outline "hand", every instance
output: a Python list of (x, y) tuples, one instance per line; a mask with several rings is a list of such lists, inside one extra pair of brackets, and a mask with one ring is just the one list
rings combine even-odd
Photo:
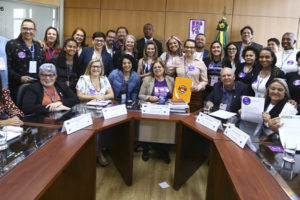
[(205, 106), (211, 109), (211, 108), (215, 107), (214, 106), (213, 102), (209, 101), (207, 101)]
[(105, 95), (100, 94), (96, 94), (98, 95), (95, 95), (97, 101), (98, 100), (105, 100)]
[(148, 100), (151, 102), (155, 102), (159, 101), (159, 98), (156, 96), (150, 96)]
[(47, 105), (46, 108), (50, 108), (49, 109), (50, 112), (55, 111), (56, 111), (56, 108), (62, 105), (62, 102), (59, 101), (59, 102), (52, 103)]
[(192, 92), (198, 92), (198, 90), (196, 86), (192, 86), (191, 89)]
[(57, 107), (53, 110), (56, 111), (64, 111), (72, 109), (68, 107), (63, 105), (61, 105)]
[(15, 116), (13, 117), (5, 120), (1, 120), (1, 125), (4, 126), (21, 126), (23, 125), (23, 121), (20, 120), (19, 117)]
[(289, 103), (294, 106), (294, 108), (298, 109), (297, 108), (297, 102), (295, 100), (291, 99), (289, 99), (288, 102)]
[(265, 123), (267, 123), (271, 118), (270, 114), (267, 112), (263, 112), (262, 115), (264, 122)]
[(170, 76), (174, 76), (175, 74), (175, 68), (173, 67), (169, 67), (168, 69), (167, 67), (167, 71), (166, 74)]
[(45, 42), (40, 40), (36, 40), (44, 50), (47, 49), (48, 49), (48, 48)]
[(269, 128), (275, 132), (277, 133), (279, 132), (278, 130), (283, 124), (284, 123), (280, 123), (280, 118), (278, 117), (271, 119), (268, 121)]
[(27, 83), (32, 82), (31, 78), (33, 77), (27, 76), (21, 76), (21, 82), (23, 83)]
[(239, 115), (241, 115), (241, 109), (239, 109), (238, 112)]

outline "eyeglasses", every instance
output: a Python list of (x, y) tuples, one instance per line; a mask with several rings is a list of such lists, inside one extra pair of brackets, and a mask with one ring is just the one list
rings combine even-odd
[(22, 27), (22, 30), (26, 32), (28, 31), (31, 32), (32, 32), (36, 29), (32, 28)]
[(90, 67), (100, 69), (102, 67), (97, 65), (93, 65)]
[(57, 75), (53, 74), (40, 74), (40, 76), (44, 78), (49, 77), (47, 78), (52, 78)]
[(100, 40), (96, 39), (94, 41), (97, 43), (104, 43), (104, 40)]

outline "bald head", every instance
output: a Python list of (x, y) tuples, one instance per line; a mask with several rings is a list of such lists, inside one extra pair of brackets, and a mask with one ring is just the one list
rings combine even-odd
[(226, 67), (222, 69), (220, 73), (220, 79), (223, 84), (225, 88), (225, 89), (230, 90), (232, 89), (234, 84), (235, 76), (232, 69), (228, 67)]

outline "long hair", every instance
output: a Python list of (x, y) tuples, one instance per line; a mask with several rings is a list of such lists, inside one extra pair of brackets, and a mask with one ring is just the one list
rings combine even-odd
[(234, 45), (237, 51), (234, 58), (234, 62), (237, 64), (240, 63), (240, 59), (239, 58), (240, 52), (237, 46), (234, 42), (231, 42), (227, 44), (225, 48), (224, 55), (225, 58), (228, 58), (228, 50), (229, 46)]
[(221, 52), (220, 59), (221, 61), (223, 57), (223, 49), (222, 45), (219, 41), (215, 41), (211, 43), (210, 48), (210, 55), (209, 56), (211, 61), (213, 61), (213, 57), (212, 50), (213, 45), (217, 43), (218, 44), (219, 44), (221, 48)]
[(84, 75), (91, 75), (91, 68), (94, 63), (98, 62), (100, 63), (101, 71), (100, 76), (104, 76), (104, 67), (103, 62), (99, 59), (92, 59), (88, 64), (86, 69)]
[(54, 27), (51, 26), (47, 28), (45, 32), (44, 39), (45, 44), (47, 45), (47, 35), (49, 30), (51, 29), (55, 30), (57, 36), (56, 40), (54, 44), (54, 50), (58, 52), (59, 50), (60, 52), (60, 48), (59, 35), (58, 30)]
[(144, 45), (143, 54), (143, 60), (146, 61), (147, 61), (148, 57), (147, 52), (147, 47), (150, 45), (154, 45), (155, 52), (153, 56), (154, 61), (156, 58), (157, 60), (158, 54), (158, 50), (157, 46), (155, 42), (151, 40), (150, 40)]
[(84, 33), (84, 37), (82, 43), (81, 42), (81, 47), (83, 47), (87, 46), (85, 42), (86, 42), (86, 33), (84, 29), (79, 27), (78, 27), (73, 31), (72, 36), (73, 39), (74, 37), (74, 36), (78, 30), (82, 31)]
[(175, 39), (178, 43), (179, 46), (177, 54), (180, 58), (183, 54), (182, 49), (182, 41), (176, 36), (173, 35), (169, 37), (166, 42), (167, 51), (166, 56), (166, 62), (167, 62), (170, 56), (171, 52), (169, 48), (169, 43), (171, 39)]

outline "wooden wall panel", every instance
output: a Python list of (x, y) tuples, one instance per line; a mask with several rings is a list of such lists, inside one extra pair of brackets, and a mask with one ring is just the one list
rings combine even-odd
[(64, 30), (64, 35), (69, 36), (72, 34), (73, 30), (77, 27), (81, 27), (86, 31), (87, 35), (87, 36), (91, 37), (94, 32), (100, 30), (100, 14), (99, 9), (85, 9), (69, 8), (65, 8), (64, 15), (64, 23), (65, 21)]
[(300, 14), (299, 7), (300, 9), (300, 1), (298, 0), (266, 0), (234, 0), (234, 14), (241, 15), (263, 16), (271, 16), (286, 17), (290, 17), (299, 18)]
[(263, 45), (266, 46), (267, 42), (267, 38), (268, 39), (272, 37), (277, 37), (280, 41), (282, 36), (285, 32), (293, 32), (297, 35), (298, 25), (298, 19), (280, 18), (261, 17), (241, 16), (234, 16), (233, 20), (232, 35), (232, 41), (240, 41), (241, 39), (240, 33), (240, 29), (246, 25), (250, 25), (254, 30), (254, 32), (253, 41), (254, 41)]
[(100, 8), (100, 1), (102, 0), (64, 0), (65, 9), (67, 7), (75, 8), (73, 7), (80, 8)]
[(144, 36), (143, 33), (143, 28), (144, 24), (149, 23), (151, 23), (154, 27), (154, 37), (159, 40), (163, 40), (164, 26), (164, 20), (165, 16), (164, 12), (149, 12), (143, 11), (145, 12), (137, 11), (132, 11), (110, 10), (102, 10), (101, 19), (101, 30), (103, 31), (107, 31), (108, 29), (112, 29), (117, 30), (115, 29), (119, 26), (124, 26), (128, 28), (130, 34), (132, 34), (138, 39)]
[(138, 10), (157, 11), (164, 11), (165, 9), (166, 0), (150, 0), (152, 1), (146, 0), (102, 0), (101, 5), (103, 10), (104, 9), (111, 9), (130, 10)]
[(168, 0), (167, 3), (167, 11), (177, 11), (181, 12), (183, 11), (190, 12), (194, 12), (213, 13), (223, 13), (224, 11), (224, 7), (226, 7), (226, 13), (231, 15), (232, 9), (233, 0)]
[[(174, 35), (178, 36), (182, 41), (186, 40), (188, 38), (189, 34), (189, 20), (192, 19), (205, 19), (206, 21), (206, 29), (205, 33), (207, 37), (207, 43), (211, 43), (212, 42), (216, 39), (217, 33), (218, 33), (216, 29), (218, 21), (222, 18), (222, 15), (207, 14), (203, 14), (181, 13), (176, 13), (170, 12), (172, 13), (167, 13), (165, 38), (167, 39), (169, 36)], [(227, 16), (227, 22), (230, 26), (231, 24), (231, 16)], [(230, 33), (229, 31), (228, 37), (230, 37)]]

